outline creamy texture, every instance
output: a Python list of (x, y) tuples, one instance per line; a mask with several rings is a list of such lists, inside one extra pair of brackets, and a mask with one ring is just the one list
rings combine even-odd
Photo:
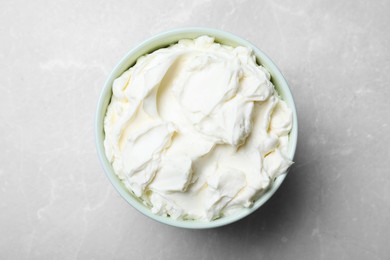
[(288, 136), (292, 123), (292, 112), (279, 97), (270, 80), (270, 75), (265, 68), (256, 64), (256, 60), (251, 50), (245, 47), (232, 47), (215, 43), (212, 37), (202, 36), (194, 40), (183, 40), (167, 48), (163, 48), (138, 59), (136, 64), (113, 82), (113, 95), (104, 121), (105, 139), (104, 144), (107, 157), (112, 164), (115, 172), (129, 190), (142, 200), (155, 214), (183, 219), (211, 220), (231, 214), (244, 207), (249, 207), (272, 183), (277, 176), (286, 171), (293, 162), (286, 156), (289, 142)]

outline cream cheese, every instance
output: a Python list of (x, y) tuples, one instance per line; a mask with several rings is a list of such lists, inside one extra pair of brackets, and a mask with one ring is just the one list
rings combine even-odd
[(105, 138), (104, 144), (107, 157), (112, 164), (115, 172), (129, 190), (142, 200), (155, 214), (182, 219), (194, 219), (208, 221), (231, 214), (244, 207), (249, 207), (272, 183), (275, 178), (286, 171), (293, 162), (287, 157), (288, 137), (292, 124), (292, 112), (276, 92), (270, 80), (270, 75), (264, 67), (258, 65), (252, 51), (245, 47), (232, 47), (215, 43), (213, 38), (205, 36), (192, 40), (182, 40), (172, 46), (160, 49), (137, 60), (136, 64), (114, 81), (112, 89), (113, 93), (104, 122)]

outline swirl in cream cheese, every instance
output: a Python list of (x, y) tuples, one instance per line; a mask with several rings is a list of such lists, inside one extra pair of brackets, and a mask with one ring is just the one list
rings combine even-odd
[(105, 139), (104, 144), (107, 157), (112, 164), (115, 172), (129, 190), (142, 200), (155, 214), (183, 219), (196, 219), (208, 221), (231, 214), (244, 207), (249, 207), (272, 183), (277, 176), (286, 171), (293, 162), (287, 157), (288, 137), (292, 123), (292, 112), (276, 92), (270, 80), (270, 75), (264, 67), (258, 65), (252, 51), (245, 47), (232, 47), (215, 43), (213, 38), (205, 36), (192, 40), (181, 40), (176, 44), (156, 51), (138, 59), (136, 64), (114, 81), (112, 89), (113, 95), (104, 121)]

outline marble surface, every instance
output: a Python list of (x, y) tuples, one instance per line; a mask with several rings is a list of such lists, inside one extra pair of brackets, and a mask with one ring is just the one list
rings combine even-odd
[[(390, 1), (342, 1), (338, 0), (316, 1), (167, 1), (36, 1), (2, 0), (0, 4), (0, 134), (0, 259), (390, 259), (390, 140), (388, 136), (390, 129), (390, 50), (389, 16)], [(254, 214), (234, 224), (222, 228), (199, 231), (172, 228), (148, 219), (129, 206), (116, 192), (104, 174), (97, 157), (94, 144), (93, 123), (98, 96), (104, 81), (115, 64), (129, 49), (155, 33), (179, 26), (204, 26), (222, 29), (239, 35), (251, 41), (271, 56), (286, 76), (295, 97), (299, 115), (300, 133), (296, 162), (285, 181), (273, 198)]]

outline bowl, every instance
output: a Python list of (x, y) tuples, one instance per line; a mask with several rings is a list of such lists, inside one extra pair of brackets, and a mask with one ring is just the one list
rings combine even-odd
[(160, 216), (153, 214), (150, 209), (143, 204), (140, 199), (132, 195), (116, 175), (111, 165), (106, 156), (103, 143), (105, 135), (104, 132), (104, 119), (107, 107), (111, 98), (113, 81), (132, 66), (140, 56), (144, 55), (177, 42), (181, 39), (191, 39), (196, 38), (202, 35), (206, 35), (214, 37), (216, 42), (227, 45), (234, 46), (245, 46), (252, 49), (257, 59), (257, 62), (266, 68), (271, 73), (271, 80), (280, 96), (287, 104), (292, 111), (293, 115), (293, 123), (289, 138), (288, 156), (292, 161), (295, 153), (297, 142), (298, 130), (296, 109), (293, 98), (288, 85), (281, 72), (266, 54), (251, 43), (235, 35), (220, 30), (208, 28), (192, 28), (175, 29), (163, 32), (146, 40), (128, 52), (119, 62), (112, 71), (104, 84), (98, 103), (95, 121), (95, 133), (97, 152), (101, 163), (108, 178), (120, 195), (133, 207), (148, 217), (162, 223), (177, 227), (193, 229), (202, 229), (220, 227), (237, 221), (245, 217), (254, 212), (264, 204), (276, 191), (282, 183), (285, 178), (287, 172), (276, 178), (272, 186), (258, 199), (254, 203), (252, 207), (239, 210), (236, 214), (225, 216), (215, 220), (208, 222), (196, 220), (176, 220), (168, 217)]

